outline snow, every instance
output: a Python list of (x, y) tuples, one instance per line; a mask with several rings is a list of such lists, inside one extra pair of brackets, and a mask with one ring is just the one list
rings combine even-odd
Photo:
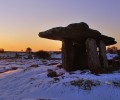
[(108, 60), (112, 60), (113, 58), (118, 57), (118, 54), (114, 54), (108, 53), (106, 55)]
[(27, 56), (28, 58), (28, 54), (25, 52), (2, 52), (4, 53), (0, 53), (0, 58), (15, 58), (17, 54), (18, 55), (22, 57)]
[[(67, 72), (63, 69), (58, 69), (57, 64), (55, 65), (48, 65), (51, 63), (61, 63), (61, 60), (46, 60), (40, 59), (42, 60), (37, 59), (27, 60), (21, 59), (17, 59), (11, 60), (13, 59), (10, 59), (6, 60), (0, 60), (0, 72), (1, 70), (0, 77), (0, 100), (40, 100), (44, 99), (49, 100), (120, 100), (120, 94), (119, 96), (120, 90), (120, 75), (119, 71), (109, 74), (104, 74), (96, 75), (92, 74), (87, 69), (84, 73), (81, 71), (76, 71), (69, 73)], [(90, 90), (84, 89), (80, 87), (76, 86), (70, 84), (71, 81), (75, 81), (78, 80), (90, 80), (95, 83), (99, 81), (100, 85), (92, 86)], [(47, 69), (51, 69), (55, 71), (60, 76), (53, 78), (48, 77), (47, 74)], [(114, 82), (119, 82), (119, 84), (117, 87), (114, 83), (113, 85)], [(18, 68), (16, 70), (12, 70), (13, 66)]]
[(51, 56), (51, 58), (61, 58), (61, 54), (62, 53), (58, 54), (53, 53)]

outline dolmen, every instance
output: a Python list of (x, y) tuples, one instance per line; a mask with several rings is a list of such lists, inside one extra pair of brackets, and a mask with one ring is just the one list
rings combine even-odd
[(43, 32), (40, 32), (39, 35), (40, 37), (54, 40), (58, 40), (62, 41), (62, 67), (68, 71), (79, 70), (77, 69), (86, 68), (92, 69), (93, 68), (98, 68), (103, 67), (101, 68), (108, 67), (109, 67), (106, 55), (106, 46), (112, 45), (117, 43), (114, 38), (103, 35), (98, 31), (90, 28), (89, 27), (86, 23), (82, 22), (81, 23), (77, 23), (71, 24), (66, 27), (56, 27)]

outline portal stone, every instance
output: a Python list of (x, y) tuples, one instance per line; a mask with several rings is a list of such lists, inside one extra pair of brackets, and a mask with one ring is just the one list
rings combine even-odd
[(97, 50), (97, 45), (95, 40), (91, 38), (88, 38), (86, 41), (86, 46), (88, 57), (88, 62), (90, 70), (92, 68), (99, 68), (101, 66), (100, 63), (100, 62)]
[(62, 63), (63, 69), (64, 67), (67, 71), (71, 71), (75, 69), (73, 63), (74, 58), (73, 47), (72, 41), (67, 39), (64, 39), (62, 42)]
[(99, 44), (99, 54), (101, 63), (101, 67), (108, 67), (108, 62), (106, 54), (106, 47), (104, 42), (102, 41), (100, 41)]

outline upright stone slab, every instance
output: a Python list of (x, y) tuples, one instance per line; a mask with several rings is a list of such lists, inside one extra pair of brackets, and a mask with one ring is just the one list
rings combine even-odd
[(86, 48), (88, 56), (88, 64), (90, 69), (93, 68), (97, 68), (101, 66), (100, 63), (100, 62), (97, 50), (97, 45), (95, 40), (91, 38), (88, 38), (86, 41)]
[(87, 56), (85, 43), (77, 43), (75, 44), (74, 45), (74, 64), (76, 68), (76, 70), (79, 69), (84, 69), (88, 67), (88, 65)]
[(106, 54), (106, 47), (104, 42), (102, 41), (100, 41), (99, 44), (99, 53), (101, 64), (102, 67), (108, 67), (108, 62)]
[[(49, 39), (58, 40), (62, 41), (62, 60), (63, 64), (62, 65), (66, 70), (70, 71), (82, 69), (79, 67), (84, 67), (89, 66), (90, 68), (94, 68), (101, 67), (101, 64), (103, 67), (107, 67), (108, 66), (105, 54), (105, 45), (107, 46), (112, 45), (117, 43), (114, 38), (103, 35), (98, 31), (90, 28), (89, 27), (86, 23), (83, 22), (79, 23), (74, 23), (69, 25), (65, 27), (57, 27), (47, 30), (43, 32), (40, 32), (39, 35), (40, 37)], [(98, 45), (100, 48), (100, 54), (99, 52), (100, 57), (98, 56), (97, 47)], [(99, 45), (97, 41), (97, 46), (95, 40), (99, 41), (103, 41), (106, 43), (100, 42), (100, 44)], [(76, 43), (79, 44), (75, 46), (72, 44)]]
[(63, 40), (62, 41), (62, 63), (63, 69), (64, 67), (67, 71), (71, 71), (75, 69), (72, 67), (74, 67), (73, 62), (74, 58), (73, 47), (72, 41), (68, 40), (69, 39), (65, 39)]
[(83, 44), (80, 44), (79, 54), (80, 53), (79, 57), (80, 55), (79, 59), (79, 63), (80, 67), (85, 68), (89, 67), (88, 66), (88, 61), (87, 56), (86, 47), (85, 43), (81, 43)]

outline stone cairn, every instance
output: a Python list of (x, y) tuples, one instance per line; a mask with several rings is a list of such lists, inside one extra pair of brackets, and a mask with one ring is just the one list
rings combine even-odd
[(103, 35), (98, 31), (90, 28), (89, 27), (86, 23), (82, 22), (81, 23), (77, 23), (71, 24), (66, 27), (59, 27), (53, 28), (49, 30), (42, 32), (39, 33), (39, 35), (40, 37), (49, 39), (58, 40), (62, 41), (62, 67), (66, 69), (67, 71), (71, 71), (83, 68), (90, 68), (88, 69), (97, 68), (101, 68), (108, 67), (108, 63), (106, 55), (106, 46), (115, 44), (117, 43), (114, 38)]

